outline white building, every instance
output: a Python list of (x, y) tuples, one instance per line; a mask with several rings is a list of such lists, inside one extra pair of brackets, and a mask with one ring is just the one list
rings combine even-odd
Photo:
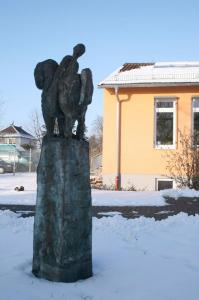
[(16, 145), (17, 148), (22, 147), (20, 146), (27, 145), (32, 146), (32, 148), (36, 148), (37, 144), (37, 139), (22, 128), (23, 127), (16, 126), (13, 124), (10, 125), (10, 126), (0, 131), (0, 144), (9, 144)]

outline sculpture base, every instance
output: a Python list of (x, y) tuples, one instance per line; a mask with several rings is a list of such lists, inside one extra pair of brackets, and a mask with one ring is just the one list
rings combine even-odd
[(70, 264), (67, 265), (63, 268), (46, 264), (44, 263), (40, 264), (40, 268), (34, 269), (34, 265), (32, 271), (35, 276), (39, 278), (43, 278), (54, 282), (65, 282), (69, 283), (71, 282), (75, 282), (81, 279), (86, 279), (92, 276), (92, 262), (90, 259), (88, 262), (84, 262), (80, 261), (81, 262), (75, 262), (70, 265)]
[(91, 197), (89, 165), (89, 153), (88, 142), (71, 138), (48, 137), (44, 137), (42, 147), (40, 160), (37, 171), (37, 197), (34, 227), (33, 258), (33, 266), (32, 271), (35, 276), (58, 282), (72, 282), (92, 276), (92, 225), (91, 202)]

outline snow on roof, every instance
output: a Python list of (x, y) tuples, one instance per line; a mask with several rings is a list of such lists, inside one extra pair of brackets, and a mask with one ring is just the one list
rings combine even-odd
[(21, 136), (32, 139), (35, 139), (35, 137), (34, 137), (22, 128), (22, 127), (14, 125), (15, 124), (11, 124), (10, 126), (0, 131), (0, 135), (3, 136), (7, 136), (7, 135), (11, 136), (12, 134), (13, 138), (15, 136)]
[(181, 62), (167, 62), (145, 63), (128, 63), (123, 65), (118, 69), (111, 74), (109, 76), (99, 83), (99, 87), (127, 86), (154, 86), (177, 85), (199, 85), (199, 61), (183, 61)]

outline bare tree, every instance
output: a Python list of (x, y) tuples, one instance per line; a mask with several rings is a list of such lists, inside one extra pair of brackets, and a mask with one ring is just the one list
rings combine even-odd
[(95, 153), (101, 153), (102, 151), (103, 133), (103, 120), (102, 116), (97, 116), (97, 118), (93, 121), (92, 128), (92, 134), (89, 138), (90, 147), (90, 151), (91, 155)]
[(95, 135), (91, 135), (89, 138), (89, 148), (90, 156), (92, 156), (99, 153), (100, 151), (99, 152), (99, 147), (97, 139)]
[(41, 114), (36, 110), (35, 110), (31, 113), (30, 117), (29, 130), (37, 139), (40, 147), (41, 147), (42, 141), (43, 136), (44, 136), (46, 131)]
[(178, 151), (168, 150), (166, 157), (166, 164), (167, 162), (166, 169), (168, 173), (167, 176), (175, 180), (175, 181), (179, 187), (186, 187), (193, 188), (199, 191), (199, 150), (198, 146), (196, 142), (198, 140), (196, 136), (192, 136), (188, 134), (179, 131), (179, 140), (180, 146)]
[(95, 120), (93, 122), (93, 131), (96, 136), (102, 138), (103, 132), (103, 117), (101, 116), (97, 116)]
[(2, 121), (4, 113), (4, 103), (1, 99), (0, 102), (0, 129), (2, 126)]

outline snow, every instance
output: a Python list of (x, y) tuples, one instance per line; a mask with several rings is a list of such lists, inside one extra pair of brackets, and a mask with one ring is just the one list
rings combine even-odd
[(92, 200), (93, 206), (146, 206), (144, 205), (151, 206), (158, 206), (165, 205), (165, 200), (162, 196), (162, 192), (152, 191), (137, 192), (131, 191), (112, 191), (94, 190), (92, 194)]
[[(151, 299), (160, 300), (197, 300), (199, 296), (198, 280), (199, 276), (199, 262), (198, 258), (199, 246), (198, 232), (199, 224), (199, 216), (189, 216), (183, 213), (168, 218), (162, 221), (156, 221), (152, 218), (125, 219), (115, 210), (102, 213), (102, 219), (93, 218), (93, 277), (86, 280), (79, 281), (75, 283), (55, 283), (33, 277), (31, 272), (33, 228), (33, 217), (20, 218), (18, 214), (8, 211), (0, 211), (0, 249), (1, 257), (0, 280), (0, 299), (5, 300), (47, 300), (51, 299), (60, 300), (97, 300), (101, 299), (116, 300), (146, 300)], [(161, 192), (123, 192), (92, 190), (93, 205), (119, 206), (124, 205), (165, 205), (164, 196), (169, 196), (176, 199), (181, 196), (192, 197), (199, 197), (199, 192), (193, 190), (186, 189), (182, 190), (165, 190)], [(36, 192), (36, 174), (6, 174), (0, 175), (0, 203), (15, 204), (35, 204)], [(25, 186), (25, 192), (14, 191), (15, 186)]]
[[(13, 204), (30, 205), (34, 205), (36, 201), (36, 174), (34, 173), (16, 173), (15, 177), (11, 174), (1, 174), (0, 177), (0, 204)], [(19, 186), (24, 186), (26, 191), (20, 192), (14, 190), (16, 186), (21, 187)]]
[(114, 85), (132, 84), (134, 85), (138, 84), (157, 83), (163, 83), (167, 84), (172, 83), (183, 83), (181, 84), (190, 83), (199, 83), (199, 61), (194, 62), (190, 62), (184, 61), (186, 62), (157, 62), (153, 65), (142, 66), (139, 68), (128, 70), (122, 72), (118, 69), (109, 75), (109, 76), (99, 83), (99, 86)]
[[(188, 197), (199, 197), (199, 191), (186, 189), (177, 190), (152, 191), (135, 192), (133, 191), (118, 191), (96, 190), (92, 190), (92, 202), (93, 206), (155, 206), (162, 206), (166, 204), (164, 196), (168, 197), (168, 196), (176, 199), (181, 196)], [(14, 176), (11, 174), (6, 174), (0, 175), (0, 204), (12, 204), (31, 205), (35, 205), (36, 199), (36, 173), (18, 173)], [(21, 192), (15, 191), (14, 188), (21, 185), (25, 187), (25, 191)]]
[(109, 216), (121, 215), (123, 213), (115, 211), (111, 211), (109, 212), (98, 212), (98, 215)]
[(0, 249), (1, 257), (0, 282), (1, 300), (8, 300), (47, 300), (51, 299), (58, 300), (64, 299), (73, 300), (99, 300), (103, 299), (114, 300), (160, 300), (188, 300), (198, 300), (199, 294), (198, 282), (199, 274), (199, 262), (198, 258), (199, 244), (198, 234), (199, 222), (199, 216), (188, 216), (182, 213), (162, 221), (141, 217), (137, 219), (125, 219), (119, 215), (99, 219), (93, 218), (93, 268), (94, 274), (91, 278), (73, 283), (55, 283), (35, 278), (31, 272), (32, 250), (33, 217), (21, 219), (11, 211), (0, 212)]
[(183, 188), (185, 189), (171, 189), (163, 191), (162, 194), (165, 197), (169, 197), (177, 200), (180, 197), (199, 197), (199, 191), (197, 191), (193, 189)]
[(170, 61), (172, 62), (157, 62), (154, 64), (154, 68), (170, 67), (174, 67), (172, 68), (179, 67), (184, 67), (182, 68), (189, 67), (199, 67), (199, 61), (175, 61), (177, 62), (173, 61), (174, 62)]
[[(13, 204), (30, 205), (34, 205), (36, 201), (36, 173), (18, 173), (14, 176), (11, 174), (6, 174), (0, 175), (0, 204)], [(162, 192), (144, 192), (122, 191), (114, 191), (96, 190), (92, 190), (92, 200), (93, 206), (119, 206), (152, 205), (165, 205), (165, 199), (161, 196)], [(25, 191), (21, 192), (15, 191), (14, 188), (21, 185), (25, 187)]]

